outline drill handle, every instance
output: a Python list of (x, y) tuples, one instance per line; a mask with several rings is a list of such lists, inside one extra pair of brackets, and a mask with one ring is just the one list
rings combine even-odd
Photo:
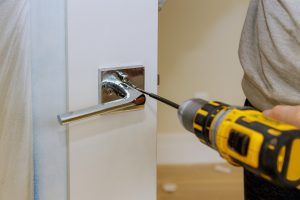
[[(265, 165), (273, 166), (273, 172), (277, 173), (278, 181), (288, 186), (294, 187), (300, 185), (300, 130), (291, 130), (289, 131), (284, 131), (281, 135), (276, 138), (272, 138), (267, 145), (264, 145), (264, 148), (268, 148), (266, 150), (265, 158), (261, 160), (263, 160)], [(272, 153), (269, 145), (271, 145), (274, 144), (278, 147), (275, 148), (276, 153), (272, 154), (277, 156), (273, 159), (268, 159), (268, 154), (272, 157), (271, 155)], [(275, 170), (274, 168), (275, 165)]]

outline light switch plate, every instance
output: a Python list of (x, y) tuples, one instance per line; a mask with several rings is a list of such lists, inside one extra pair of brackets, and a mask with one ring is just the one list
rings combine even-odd
[[(127, 77), (127, 78), (132, 84), (141, 89), (144, 89), (145, 81), (145, 70), (144, 66), (138, 65), (134, 66), (119, 67), (107, 68), (100, 68), (98, 74), (98, 84), (99, 104), (101, 104), (106, 103), (117, 100), (122, 98), (117, 95), (114, 91), (108, 88), (103, 88), (101, 83), (105, 78), (107, 76), (112, 74), (113, 73), (120, 72), (128, 76)], [(135, 110), (141, 108), (143, 108), (143, 106), (138, 106), (135, 108), (130, 108), (127, 110)]]

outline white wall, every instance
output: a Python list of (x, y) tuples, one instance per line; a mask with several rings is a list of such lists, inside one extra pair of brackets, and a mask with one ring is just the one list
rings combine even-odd
[(15, 199), (30, 200), (33, 198), (33, 189), (32, 170), (33, 166), (32, 157), (32, 148), (31, 91), (31, 77), (30, 54), (30, 4), (28, 0), (11, 0), (7, 1), (0, 1), (0, 200), (17, 200)]
[[(249, 0), (226, 0), (222, 1), (218, 0), (168, 0), (159, 15), (159, 73), (161, 78), (161, 82), (159, 88), (159, 94), (174, 100), (179, 103), (187, 99), (195, 97), (203, 97), (208, 99), (221, 101), (232, 104), (242, 105), (245, 99), (241, 87), (242, 69), (239, 62), (238, 55), (238, 48), (241, 31), (244, 22)], [(186, 132), (179, 123), (177, 118), (177, 114), (175, 110), (159, 103), (158, 108), (158, 159), (160, 163), (169, 162), (176, 163), (181, 157), (176, 160), (163, 159), (172, 156), (165, 152), (173, 152), (172, 147), (172, 141), (176, 140), (169, 134), (182, 134)], [(193, 155), (197, 156), (197, 152), (205, 155), (211, 152), (206, 148), (199, 148), (194, 149)], [(182, 162), (197, 162), (200, 160), (191, 158), (188, 160), (182, 157)], [(188, 137), (182, 141), (186, 144), (188, 140), (193, 147), (193, 141)], [(177, 150), (185, 147), (178, 142)], [(207, 155), (207, 161), (212, 161)], [(166, 143), (168, 143), (169, 148), (166, 148)], [(177, 135), (173, 137), (181, 137)]]

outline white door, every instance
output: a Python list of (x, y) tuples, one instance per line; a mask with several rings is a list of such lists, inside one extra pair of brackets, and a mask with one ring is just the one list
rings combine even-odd
[[(98, 68), (135, 65), (145, 65), (145, 89), (155, 93), (157, 88), (157, 17), (158, 9), (157, 0), (68, 0), (67, 5), (67, 51), (68, 73), (68, 98), (69, 112), (98, 104)], [(68, 135), (69, 149), (69, 191), (71, 200), (152, 200), (156, 199), (156, 102), (148, 97), (144, 110), (104, 115), (92, 119), (74, 123), (69, 125)]]

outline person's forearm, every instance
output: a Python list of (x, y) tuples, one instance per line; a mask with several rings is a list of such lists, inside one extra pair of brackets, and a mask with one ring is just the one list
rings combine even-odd
[(300, 128), (300, 105), (298, 106), (279, 105), (269, 110), (266, 110), (263, 112), (266, 117), (269, 117), (279, 121), (284, 122), (289, 124), (294, 125)]

